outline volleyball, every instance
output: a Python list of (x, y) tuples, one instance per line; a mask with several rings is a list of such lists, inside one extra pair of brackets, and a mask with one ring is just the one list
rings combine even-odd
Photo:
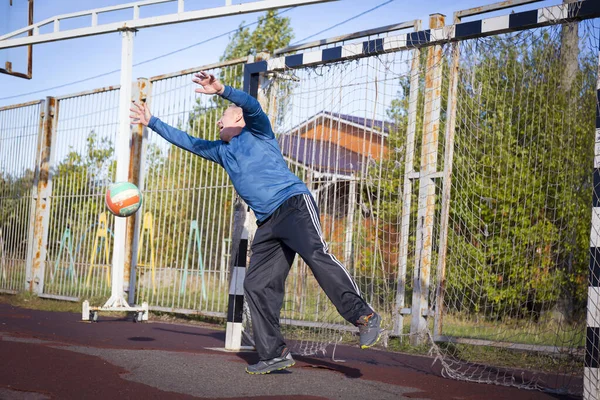
[(105, 203), (108, 210), (117, 217), (127, 217), (133, 215), (140, 207), (142, 203), (142, 195), (138, 187), (132, 183), (128, 182), (118, 182), (109, 186), (105, 198)]

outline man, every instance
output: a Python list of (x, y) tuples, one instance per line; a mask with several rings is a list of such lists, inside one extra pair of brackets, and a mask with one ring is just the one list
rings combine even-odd
[(339, 312), (347, 321), (359, 327), (361, 348), (367, 348), (376, 344), (381, 337), (380, 318), (362, 298), (358, 287), (342, 264), (329, 252), (321, 230), (318, 207), (305, 184), (287, 167), (267, 116), (256, 99), (246, 93), (224, 85), (212, 75), (201, 71), (192, 80), (199, 85), (195, 92), (210, 95), (219, 95), (235, 104), (227, 108), (218, 122), (221, 140), (209, 141), (193, 137), (153, 117), (145, 104), (138, 104), (131, 110), (133, 122), (144, 124), (175, 145), (221, 165), (227, 172), (237, 192), (255, 213), (258, 227), (252, 245), (252, 255), (244, 284), (245, 295), (250, 309), (256, 348), (260, 357), (260, 362), (245, 369), (249, 374), (264, 374), (294, 366), (294, 361), (280, 332), (279, 318), (284, 296), (285, 281), (296, 254), (300, 255), (311, 269), (318, 282)]

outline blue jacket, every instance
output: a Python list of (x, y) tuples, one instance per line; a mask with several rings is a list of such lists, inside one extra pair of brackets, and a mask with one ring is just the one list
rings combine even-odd
[(153, 116), (149, 122), (150, 128), (172, 144), (219, 164), (226, 170), (237, 192), (254, 212), (259, 223), (263, 222), (284, 202), (291, 197), (302, 193), (311, 194), (305, 184), (294, 174), (289, 169), (282, 155), (278, 142), (275, 137), (268, 117), (256, 99), (244, 92), (225, 86), (222, 97), (242, 108), (244, 119), (246, 124), (241, 133), (228, 143), (221, 140), (209, 141), (194, 137), (165, 123)]

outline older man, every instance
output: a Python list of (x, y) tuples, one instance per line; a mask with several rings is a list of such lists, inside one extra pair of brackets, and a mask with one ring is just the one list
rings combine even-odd
[(363, 299), (357, 285), (340, 261), (329, 251), (321, 230), (318, 207), (305, 184), (289, 170), (274, 135), (269, 119), (256, 99), (246, 93), (224, 85), (212, 75), (201, 71), (192, 80), (199, 85), (195, 92), (210, 95), (218, 95), (232, 103), (217, 123), (220, 131), (220, 140), (210, 141), (197, 138), (164, 123), (152, 115), (145, 104), (138, 104), (132, 109), (134, 122), (144, 124), (175, 145), (216, 163), (225, 168), (237, 192), (255, 213), (258, 227), (252, 245), (252, 255), (244, 284), (245, 293), (251, 313), (255, 344), (260, 358), (259, 362), (246, 368), (249, 374), (264, 374), (294, 366), (294, 361), (280, 331), (279, 318), (284, 296), (285, 282), (295, 256), (298, 253), (311, 269), (315, 277), (342, 317), (359, 328), (361, 349), (376, 345), (381, 336), (380, 318)]

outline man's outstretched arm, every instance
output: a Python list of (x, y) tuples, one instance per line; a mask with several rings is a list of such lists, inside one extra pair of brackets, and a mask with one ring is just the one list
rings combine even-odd
[(131, 109), (132, 115), (130, 116), (133, 123), (140, 123), (148, 127), (157, 133), (171, 143), (183, 149), (191, 152), (211, 161), (221, 164), (218, 148), (222, 145), (222, 141), (210, 141), (197, 138), (190, 135), (163, 122), (159, 119), (151, 115), (150, 111), (145, 103), (134, 103), (135, 107)]
[(211, 74), (202, 71), (194, 76), (193, 81), (201, 86), (195, 90), (197, 93), (210, 94), (217, 94), (230, 101), (242, 109), (245, 123), (247, 128), (255, 135), (260, 137), (270, 139), (275, 137), (268, 117), (262, 109), (260, 104), (255, 98), (244, 92), (223, 84)]

